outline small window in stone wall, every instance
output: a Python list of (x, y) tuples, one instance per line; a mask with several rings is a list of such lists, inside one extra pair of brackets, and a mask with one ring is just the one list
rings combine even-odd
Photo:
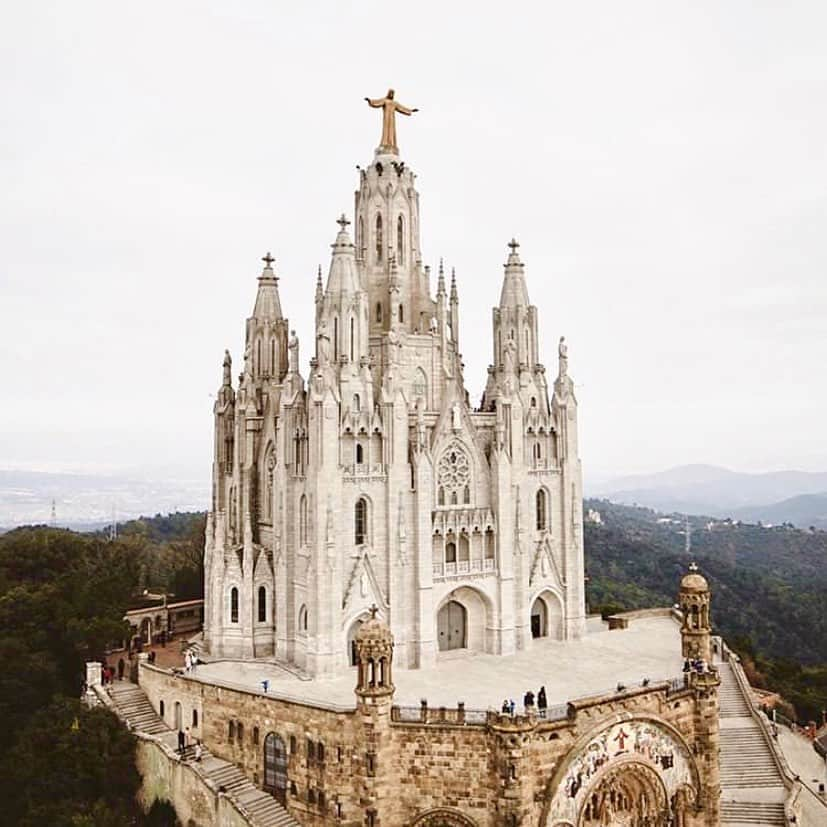
[(257, 726), (252, 729), (252, 738), (253, 744), (257, 745), (259, 744), (260, 734), (259, 728)]
[(337, 819), (341, 819), (343, 815), (343, 810), (341, 802), (336, 801), (335, 806), (335, 812)]
[(366, 813), (366, 827), (376, 827), (376, 811), (372, 810), (368, 810)]
[(372, 753), (366, 753), (366, 770), (368, 776), (375, 776), (375, 755)]
[(340, 746), (338, 747), (337, 748), (337, 760), (340, 764), (341, 763), (343, 759), (343, 754), (342, 747)]
[(297, 788), (295, 782), (291, 782), (290, 785), (290, 789), (291, 795), (296, 796), (297, 794)]
[(324, 761), (325, 750), (323, 742), (318, 742), (316, 749), (316, 756), (318, 762), (323, 763)]
[(235, 723), (232, 719), (228, 725), (228, 741), (233, 742), (235, 738)]
[(198, 724), (198, 713), (197, 709), (193, 709), (192, 712), (192, 726), (197, 728)]
[(312, 740), (308, 739), (306, 743), (306, 747), (307, 757), (308, 763), (315, 761), (315, 745)]
[(326, 800), (324, 791), (319, 791), (318, 794), (318, 801), (317, 801), (319, 809), (324, 812), (326, 805)]
[(290, 753), (294, 755), (297, 751), (297, 740), (295, 736), (291, 735), (290, 738)]
[(165, 705), (163, 700), (159, 700), (159, 714), (161, 718), (164, 718), (165, 712)]
[(239, 721), (237, 724), (237, 736), (239, 742), (243, 742), (244, 730), (243, 724)]
[(307, 795), (308, 804), (312, 805), (316, 805), (316, 795), (314, 789), (309, 787)]

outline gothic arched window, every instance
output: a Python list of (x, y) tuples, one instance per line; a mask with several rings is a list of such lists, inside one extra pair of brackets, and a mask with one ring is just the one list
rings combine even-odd
[(354, 539), (357, 546), (366, 544), (367, 540), (368, 516), (368, 505), (366, 499), (363, 497), (357, 500), (354, 509)]
[(375, 310), (375, 314), (376, 322), (381, 324), (382, 320), (382, 307), (381, 302), (377, 302)]
[(456, 545), (454, 542), (447, 542), (445, 548), (445, 559), (446, 563), (455, 563), (457, 558)]
[(267, 594), (265, 586), (260, 586), (258, 590), (258, 622), (266, 622), (266, 610)]
[(404, 264), (404, 223), (403, 216), (399, 215), (397, 223), (397, 252), (398, 262), (400, 265)]
[(383, 236), (382, 221), (381, 215), (377, 214), (376, 218), (375, 249), (376, 262), (378, 263), (382, 261)]
[(308, 630), (308, 613), (306, 605), (302, 605), (299, 610), (298, 621), (299, 631), (305, 634)]
[(399, 308), (399, 319), (400, 323), (404, 322), (404, 305), (400, 303)]
[(333, 347), (334, 361), (338, 361), (339, 351), (339, 322), (338, 317), (334, 317), (333, 342)]
[(360, 399), (360, 395), (358, 394), (354, 394), (353, 401), (353, 408), (354, 412), (358, 412), (361, 410)]
[(237, 587), (233, 587), (230, 592), (230, 621), (233, 623), (238, 623), (239, 619), (239, 595)]
[(351, 316), (350, 323), (350, 360), (353, 361), (354, 359), (355, 345), (355, 321)]
[(358, 442), (355, 447), (355, 461), (357, 465), (362, 465), (364, 461), (363, 450), (363, 446)]
[(537, 530), (543, 530), (547, 528), (547, 495), (544, 489), (538, 489), (536, 496), (536, 526)]

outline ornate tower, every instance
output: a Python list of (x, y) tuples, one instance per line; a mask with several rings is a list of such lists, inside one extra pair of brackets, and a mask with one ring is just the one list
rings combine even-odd
[(683, 620), (681, 629), (682, 647), (683, 658), (706, 660), (707, 664), (711, 662), (710, 590), (707, 581), (698, 571), (698, 567), (693, 561), (689, 568), (689, 572), (682, 578), (678, 600), (683, 614)]
[[(440, 651), (458, 648), (504, 655), (533, 645), (535, 639), (577, 637), (584, 629), (581, 472), (577, 448), (577, 406), (564, 343), (559, 347), (560, 369), (551, 394), (540, 358), (537, 310), (530, 302), (517, 242), (510, 242), (498, 306), (493, 311), (494, 358), (482, 403), (474, 408), (465, 389), (460, 348), (460, 292), (453, 267), (449, 287), (441, 259), (434, 299), (420, 245), (420, 204), (413, 173), (399, 156), (393, 117), (413, 112), (399, 105), (391, 93), (370, 105), (383, 108), (383, 134), (370, 165), (360, 170), (353, 225), (341, 216), (325, 283), (320, 268), (315, 281), (315, 341), (305, 381), (300, 372), (297, 338), (282, 314), (272, 256), (266, 255), (252, 315), (247, 321), (243, 372), (234, 390), (229, 353), (216, 402), (212, 508), (207, 521), (205, 643), (210, 654), (221, 657), (277, 657), (312, 675), (332, 675), (357, 662), (377, 622), (369, 607), (376, 606), (390, 628), (397, 667), (414, 668), (434, 664)], [(378, 654), (360, 666), (360, 691), (371, 703), (391, 694), (390, 660)]]

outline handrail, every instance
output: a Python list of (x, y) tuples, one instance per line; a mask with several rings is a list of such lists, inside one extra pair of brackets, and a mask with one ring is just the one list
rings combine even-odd
[(766, 716), (759, 713), (752, 701), (749, 684), (740, 662), (740, 657), (721, 638), (721, 648), (723, 659), (731, 665), (732, 673), (747, 704), (750, 716), (757, 724), (781, 777), (782, 782), (788, 791), (787, 799), (785, 803), (785, 821), (788, 826), (799, 824), (798, 801), (801, 791), (801, 783), (797, 776), (791, 769), (786, 759), (771, 733)]

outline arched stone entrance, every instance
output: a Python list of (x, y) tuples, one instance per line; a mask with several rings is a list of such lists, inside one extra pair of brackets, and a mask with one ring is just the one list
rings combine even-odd
[(143, 643), (147, 645), (152, 644), (153, 630), (152, 618), (148, 617), (144, 617), (141, 622), (140, 631), (140, 635)]
[(466, 647), (467, 635), (467, 613), (465, 607), (456, 600), (448, 600), (439, 611), (437, 618), (437, 638), (440, 651), (447, 651)]
[(618, 716), (613, 722), (584, 734), (557, 768), (549, 782), (546, 801), (540, 822), (545, 827), (569, 824), (578, 827), (678, 827), (686, 827), (686, 816), (696, 804), (700, 781), (697, 765), (681, 735), (667, 722), (649, 717), (631, 718)]
[(561, 599), (555, 592), (545, 587), (537, 594), (531, 604), (530, 617), (531, 634), (533, 639), (548, 637), (555, 640), (563, 640), (563, 611)]
[(476, 822), (472, 819), (461, 812), (450, 808), (437, 808), (425, 812), (417, 816), (412, 823), (412, 827), (476, 827)]
[(544, 637), (548, 635), (548, 623), (546, 602), (541, 598), (537, 597), (534, 602), (531, 609), (531, 630), (532, 638)]
[(264, 738), (264, 788), (273, 794), (284, 804), (286, 800), (286, 792), (288, 779), (287, 772), (288, 757), (284, 741), (277, 735), (271, 732)]
[(618, 827), (658, 827), (669, 823), (669, 806), (664, 784), (656, 772), (648, 766), (632, 759), (620, 763), (599, 776), (586, 794), (577, 823), (577, 827), (605, 827), (611, 825)]

